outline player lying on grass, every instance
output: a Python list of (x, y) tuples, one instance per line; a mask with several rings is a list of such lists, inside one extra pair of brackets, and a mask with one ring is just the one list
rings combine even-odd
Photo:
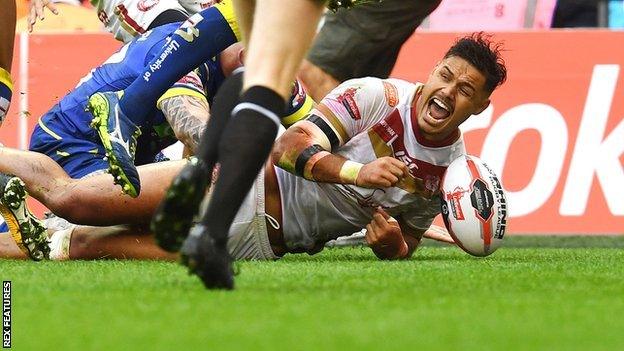
[[(297, 123), (278, 139), (272, 154), (272, 162), (279, 166), (276, 170), (284, 221), (278, 218), (288, 251), (299, 250), (314, 253), (326, 240), (351, 233), (367, 224), (379, 206), (397, 219), (403, 233), (400, 240), (373, 248), (382, 257), (406, 257), (439, 212), (438, 186), (448, 164), (465, 151), (458, 126), (474, 114), (479, 114), (488, 107), (491, 92), (506, 80), (506, 69), (499, 51), (500, 44), (492, 43), (487, 35), (480, 33), (461, 39), (452, 46), (431, 73), (427, 82), (414, 84), (403, 81), (369, 78), (347, 81), (328, 94), (306, 120)], [(153, 220), (156, 237), (167, 250), (177, 250), (177, 245), (167, 246), (169, 242), (180, 244), (194, 211), (177, 211), (168, 200), (170, 195), (184, 201), (174, 202), (178, 206), (192, 204), (191, 192), (170, 192)], [(202, 188), (203, 177), (186, 176), (185, 171), (197, 175), (204, 164), (187, 166), (175, 180), (171, 189)], [(210, 239), (197, 234), (207, 232), (204, 221), (191, 229), (185, 243)], [(177, 185), (177, 181), (185, 181), (185, 186)]]
[[(491, 92), (506, 79), (506, 71), (497, 46), (481, 34), (460, 39), (436, 66), (425, 84), (414, 84), (399, 80), (383, 80), (370, 78), (348, 81), (329, 94), (305, 121), (299, 122), (278, 139), (271, 161), (260, 174), (230, 230), (228, 249), (235, 258), (274, 258), (289, 252), (318, 252), (326, 241), (368, 227), (367, 242), (378, 256), (384, 258), (404, 258), (411, 254), (439, 211), (438, 185), (447, 165), (465, 151), (458, 126), (470, 116), (482, 112), (488, 105)], [(29, 191), (53, 211), (65, 211), (61, 215), (77, 223), (103, 225), (124, 216), (127, 224), (146, 219), (154, 210), (168, 183), (186, 161), (168, 162), (140, 168), (141, 177), (146, 180), (146, 192), (133, 199), (109, 192), (112, 185), (100, 176), (79, 180), (63, 179), (62, 171), (38, 176), (27, 163), (10, 162), (10, 150), (2, 149), (0, 171), (23, 176)], [(176, 251), (185, 237), (185, 220), (191, 221), (193, 214), (177, 208), (175, 220), (165, 226), (155, 226), (155, 234), (160, 245), (170, 251)], [(398, 226), (389, 229), (391, 220), (378, 211), (380, 207), (395, 218)], [(189, 162), (190, 167), (200, 167), (197, 162)], [(383, 229), (383, 235), (376, 235), (378, 227)], [(50, 172), (50, 167), (38, 167)], [(30, 157), (44, 157), (33, 153)]]
[[(91, 126), (92, 117), (86, 110), (86, 101), (93, 92), (115, 90), (125, 86), (137, 76), (145, 61), (151, 59), (168, 42), (167, 35), (179, 26), (179, 22), (159, 27), (124, 46), (81, 80), (75, 89), (61, 99), (62, 100), (41, 117), (31, 136), (30, 149), (48, 155), (61, 165), (71, 177), (77, 178), (107, 169), (108, 165), (104, 158), (106, 154), (105, 147)], [(135, 162), (141, 164), (153, 162), (155, 155), (162, 149), (180, 139), (193, 151), (209, 113), (208, 102), (225, 76), (220, 63), (225, 62), (231, 64), (233, 60), (229, 59), (223, 60), (217, 59), (208, 61), (196, 70), (189, 73), (169, 89), (156, 104), (150, 105), (150, 117), (142, 127), (132, 132), (135, 138), (140, 135)], [(224, 67), (230, 71), (235, 67)]]
[[(124, 225), (100, 227), (94, 226), (73, 225), (68, 227), (59, 226), (47, 230), (51, 260), (63, 261), (68, 260), (97, 260), (101, 259), (134, 260), (153, 260), (174, 261), (180, 258), (178, 254), (165, 251), (157, 245), (152, 234), (145, 227)], [(17, 245), (11, 236), (0, 233), (0, 259), (25, 259), (30, 258), (21, 247)], [(454, 243), (448, 233), (444, 228), (433, 225), (426, 232), (424, 236), (431, 239), (450, 244)], [(375, 233), (375, 238), (384, 238), (389, 234), (385, 231), (396, 231), (396, 223), (388, 222), (389, 225), (383, 224), (387, 221), (382, 221)], [(250, 260), (246, 256), (240, 260)], [(366, 239), (374, 237), (370, 234)], [(374, 233), (370, 231), (366, 233)]]
[[(279, 116), (283, 114), (290, 94), (291, 83), (314, 36), (323, 10), (324, 0), (232, 0), (247, 52), (247, 73), (233, 75), (225, 81), (213, 106), (213, 113), (196, 154), (207, 167), (185, 170), (185, 174), (195, 170), (199, 172), (189, 176), (209, 178), (215, 165), (219, 162), (223, 175), (215, 184), (212, 198), (201, 220), (212, 230), (201, 234), (203, 238), (192, 243), (194, 237), (189, 236), (189, 245), (185, 246), (184, 254), (192, 260), (190, 270), (201, 277), (207, 287), (232, 287), (232, 277), (226, 245), (229, 228), (245, 196), (270, 152), (280, 124)], [(104, 142), (119, 129), (109, 121), (118, 120), (130, 129), (142, 123), (148, 112), (138, 101), (154, 101), (185, 72), (206, 60), (204, 51), (214, 45), (203, 11), (194, 15), (171, 36), (172, 42), (179, 43), (179, 48), (160, 61), (154, 60), (147, 64), (141, 76), (150, 79), (137, 79), (125, 89), (123, 97), (113, 93), (96, 93), (89, 100), (89, 108), (96, 120), (104, 121), (98, 131)], [(117, 143), (109, 148), (111, 168), (120, 169), (120, 185), (129, 196), (140, 192), (140, 179), (136, 176), (136, 168), (131, 161), (134, 152), (131, 132), (124, 135), (128, 143)], [(189, 188), (174, 187), (168, 197), (169, 207), (185, 207), (194, 212), (199, 211), (199, 203), (185, 202), (184, 197)], [(326, 3), (331, 7), (344, 6), (348, 7), (367, 0), (331, 0)], [(176, 184), (184, 183), (184, 179), (179, 179)]]
[[(145, 182), (144, 191), (136, 198), (131, 198), (120, 193), (108, 175), (101, 174), (79, 179), (70, 178), (62, 168), (47, 156), (37, 153), (0, 147), (0, 172), (15, 174), (20, 177), (0, 174), (0, 211), (10, 225), (10, 236), (0, 234), (0, 258), (38, 258), (34, 253), (51, 251), (50, 257), (57, 260), (110, 258), (123, 259), (157, 259), (174, 260), (178, 255), (164, 251), (157, 245), (147, 227), (156, 207), (164, 195), (168, 185), (185, 164), (193, 161), (183, 160), (162, 162), (138, 167), (140, 176)], [(299, 252), (283, 246), (282, 234), (275, 227), (280, 225), (273, 216), (279, 218), (280, 195), (272, 165), (268, 164), (264, 179), (258, 179), (257, 186), (266, 185), (264, 195), (257, 192), (248, 198), (236, 221), (231, 234), (230, 253), (238, 259), (261, 259), (276, 258), (266, 247), (270, 242), (271, 252)], [(382, 210), (372, 221), (366, 238), (371, 245), (398, 231), (396, 223), (385, 218)], [(46, 219), (42, 223), (34, 217), (26, 207), (26, 190), (56, 214), (80, 225), (70, 224), (56, 218)], [(433, 226), (424, 236), (437, 240), (452, 243), (450, 236), (443, 229)], [(263, 254), (254, 246), (262, 242)], [(34, 238), (29, 243), (25, 237)], [(328, 217), (328, 221), (336, 221)]]
[[(75, 89), (66, 96), (40, 119), (32, 134), (30, 149), (48, 155), (61, 165), (71, 177), (78, 178), (106, 170), (109, 166), (105, 159), (106, 151), (102, 143), (90, 126), (91, 116), (85, 109), (87, 97), (97, 91), (117, 90), (124, 87), (140, 73), (137, 67), (143, 67), (143, 63), (150, 60), (161, 47), (170, 45), (167, 36), (180, 26), (180, 22), (159, 27), (124, 46), (100, 66), (84, 77)], [(174, 143), (179, 139), (187, 146), (190, 151), (194, 152), (209, 115), (208, 105), (224, 78), (241, 65), (242, 48), (241, 44), (233, 44), (185, 76), (163, 95), (151, 109), (150, 118), (141, 127), (143, 132), (137, 145), (136, 164), (152, 163), (162, 148)], [(291, 124), (303, 117), (313, 104), (299, 83), (295, 81), (289, 109), (282, 118), (284, 125)], [(207, 18), (213, 18), (214, 31), (232, 31), (217, 7), (206, 11)]]

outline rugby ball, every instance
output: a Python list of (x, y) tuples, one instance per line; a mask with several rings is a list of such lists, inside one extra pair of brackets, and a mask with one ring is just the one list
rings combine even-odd
[(507, 223), (507, 202), (504, 190), (496, 174), (479, 158), (471, 155), (463, 155), (451, 162), (447, 169), (441, 184), (441, 212), (447, 229), (459, 247), (469, 254), (476, 256), (489, 256), (501, 246), (505, 233)]

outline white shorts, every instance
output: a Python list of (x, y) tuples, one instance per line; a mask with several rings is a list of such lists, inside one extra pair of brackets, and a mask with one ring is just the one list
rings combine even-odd
[[(229, 232), (228, 239), (228, 249), (233, 258), (237, 260), (274, 260), (279, 258), (272, 250), (268, 237), (265, 208), (264, 168), (263, 168), (243, 202), (234, 220)], [(274, 219), (274, 223), (278, 225)]]

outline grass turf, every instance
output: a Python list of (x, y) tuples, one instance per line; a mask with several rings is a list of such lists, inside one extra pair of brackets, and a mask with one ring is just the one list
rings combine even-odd
[(205, 291), (198, 281), (175, 263), (125, 261), (71, 262), (34, 262), (0, 261), (0, 278), (13, 281), (13, 349), (18, 350), (165, 350), (224, 349), (235, 350), (258, 349), (315, 350), (338, 349), (376, 350), (399, 349), (432, 350), (624, 350), (624, 291), (623, 274), (624, 250), (612, 248), (504, 248), (485, 259), (473, 258), (453, 247), (427, 246), (408, 262), (380, 262), (365, 248), (335, 248), (314, 256), (292, 255), (276, 262), (239, 262), (241, 273), (237, 278), (237, 291)]

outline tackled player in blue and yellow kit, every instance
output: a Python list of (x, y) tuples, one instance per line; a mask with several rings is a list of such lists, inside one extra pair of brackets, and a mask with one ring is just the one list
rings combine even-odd
[[(86, 111), (88, 97), (99, 92), (113, 92), (122, 90), (143, 73), (145, 65), (164, 52), (176, 51), (177, 45), (170, 37), (182, 24), (177, 22), (157, 27), (125, 45), (80, 81), (77, 87), (41, 117), (31, 137), (30, 149), (47, 155), (60, 164), (71, 177), (79, 178), (108, 169), (119, 183), (118, 177), (137, 177), (121, 171), (105, 159), (111, 155), (109, 151), (116, 143), (107, 144), (92, 127), (92, 115)], [(215, 45), (209, 50), (213, 57), (205, 62), (193, 71), (186, 74), (171, 87), (149, 108), (150, 112), (143, 123), (136, 126), (114, 121), (120, 130), (110, 136), (120, 141), (127, 139), (120, 135), (130, 132), (133, 138), (137, 138), (134, 163), (138, 165), (152, 162), (160, 151), (180, 139), (193, 152), (209, 114), (208, 107), (222, 82), (240, 63), (240, 46), (232, 45), (238, 42), (236, 28), (229, 13), (217, 6), (202, 12), (205, 20), (210, 21)], [(289, 125), (302, 118), (311, 107), (312, 103), (299, 83), (295, 81), (289, 110), (282, 119), (285, 126)], [(186, 103), (171, 103), (176, 99), (185, 99)], [(124, 189), (135, 195), (138, 189)], [(176, 119), (184, 119), (186, 123), (177, 123)], [(186, 139), (188, 133), (194, 134)]]

